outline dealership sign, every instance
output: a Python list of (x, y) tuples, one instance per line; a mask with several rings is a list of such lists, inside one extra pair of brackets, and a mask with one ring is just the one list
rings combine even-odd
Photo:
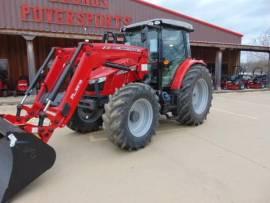
[[(89, 27), (101, 28), (112, 29), (118, 29), (124, 25), (129, 25), (132, 21), (132, 17), (128, 16), (124, 16), (112, 14), (106, 14), (102, 12), (84, 11), (78, 9), (78, 11), (74, 11), (73, 9), (68, 9), (51, 7), (47, 7), (25, 3), (21, 5), (20, 9), (21, 17), (21, 21), (26, 22), (44, 23), (51, 24), (71, 26), (78, 26), (86, 28)], [(109, 0), (49, 0), (50, 3), (57, 4), (73, 5), (79, 8), (97, 8), (103, 10), (109, 10), (110, 6)]]
[(50, 0), (50, 2), (60, 3), (69, 4), (79, 5), (86, 6), (101, 8), (109, 8), (110, 3), (109, 0)]

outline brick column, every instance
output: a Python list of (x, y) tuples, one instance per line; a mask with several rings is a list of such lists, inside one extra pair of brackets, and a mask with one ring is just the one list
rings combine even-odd
[(223, 51), (225, 51), (220, 49), (216, 52), (216, 56), (215, 71), (215, 88), (216, 90), (220, 90), (221, 89), (221, 85), (222, 71), (222, 67), (223, 55)]
[(36, 74), (35, 56), (34, 51), (34, 45), (33, 41), (35, 38), (35, 36), (25, 35), (23, 36), (26, 41), (27, 49), (28, 68), (29, 82), (31, 83), (33, 81)]

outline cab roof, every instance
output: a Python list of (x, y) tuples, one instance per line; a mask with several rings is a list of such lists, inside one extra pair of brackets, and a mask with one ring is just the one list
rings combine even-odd
[(156, 18), (158, 19), (153, 19), (136, 23), (126, 26), (122, 28), (122, 31), (125, 31), (142, 27), (148, 25), (157, 25), (162, 24), (160, 25), (165, 25), (177, 28), (183, 29), (189, 32), (193, 32), (194, 30), (192, 25), (188, 23), (181, 21), (174, 20), (170, 19)]

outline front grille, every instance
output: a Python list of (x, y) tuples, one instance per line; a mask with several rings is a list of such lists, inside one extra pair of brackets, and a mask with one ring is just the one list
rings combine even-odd
[[(87, 91), (91, 91), (92, 92), (96, 91), (96, 86), (95, 88), (96, 84), (91, 84), (89, 85), (88, 86)], [(98, 83), (98, 89), (99, 91), (103, 91), (104, 90), (105, 82), (101, 82), (103, 83)]]

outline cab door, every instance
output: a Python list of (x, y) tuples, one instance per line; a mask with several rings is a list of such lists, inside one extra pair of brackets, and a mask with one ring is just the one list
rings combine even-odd
[(162, 87), (169, 87), (179, 66), (191, 55), (189, 46), (190, 47), (188, 43), (188, 35), (185, 31), (173, 29), (174, 28), (163, 28), (162, 33), (162, 55), (164, 63), (163, 69), (162, 72)]

